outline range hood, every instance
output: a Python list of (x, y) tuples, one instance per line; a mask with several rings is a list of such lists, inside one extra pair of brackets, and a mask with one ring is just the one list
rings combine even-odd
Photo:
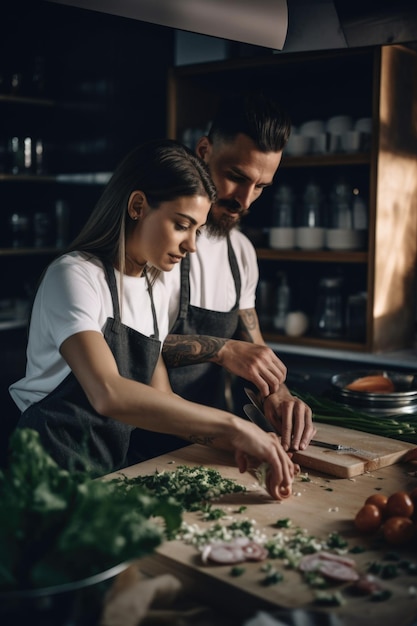
[(59, 3), (153, 23), (181, 30), (248, 44), (285, 52), (293, 52), (320, 49), (357, 47), (398, 43), (417, 43), (417, 0), (411, 0), (303, 0), (46, 0)]

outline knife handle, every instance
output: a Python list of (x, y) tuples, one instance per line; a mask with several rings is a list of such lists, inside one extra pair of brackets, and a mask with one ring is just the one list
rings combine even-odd
[(311, 440), (309, 445), (312, 445), (329, 449), (334, 450), (341, 450), (342, 446), (339, 444), (335, 444), (324, 442), (317, 440)]

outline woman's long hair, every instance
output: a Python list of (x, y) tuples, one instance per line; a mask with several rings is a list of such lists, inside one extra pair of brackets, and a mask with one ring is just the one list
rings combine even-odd
[(69, 245), (66, 252), (82, 251), (98, 257), (102, 262), (107, 261), (117, 266), (122, 276), (125, 270), (125, 239), (136, 223), (128, 216), (128, 203), (131, 193), (136, 190), (142, 190), (151, 209), (157, 209), (162, 202), (171, 201), (181, 197), (206, 196), (212, 204), (216, 199), (216, 191), (207, 167), (204, 162), (185, 146), (173, 140), (161, 139), (143, 143), (131, 151), (117, 167), (83, 228), (75, 239)]

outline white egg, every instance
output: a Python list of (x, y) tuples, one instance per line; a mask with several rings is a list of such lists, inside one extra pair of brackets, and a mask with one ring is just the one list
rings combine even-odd
[(307, 331), (309, 323), (308, 316), (304, 312), (300, 311), (292, 311), (287, 314), (285, 321), (285, 333), (290, 336), (301, 336)]

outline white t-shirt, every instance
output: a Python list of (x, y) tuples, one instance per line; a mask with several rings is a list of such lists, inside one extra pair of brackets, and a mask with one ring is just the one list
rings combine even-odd
[[(195, 306), (216, 311), (225, 312), (232, 310), (236, 300), (236, 291), (228, 257), (227, 238), (220, 238), (208, 237), (204, 229), (197, 241), (197, 252), (190, 254), (190, 303)], [(259, 275), (259, 271), (255, 249), (249, 239), (235, 228), (230, 235), (232, 246), (236, 256), (241, 278), (241, 293), (238, 310), (255, 308), (255, 296)], [(167, 286), (170, 292), (169, 315), (169, 328), (176, 321), (179, 309), (180, 281), (180, 266), (176, 265), (171, 272), (164, 273), (161, 278)]]
[[(21, 411), (44, 397), (56, 388), (71, 370), (59, 352), (60, 345), (69, 337), (81, 331), (103, 331), (107, 318), (114, 316), (111, 296), (102, 264), (97, 260), (77, 252), (61, 256), (49, 266), (36, 295), (32, 313), (27, 353), (26, 376), (10, 386), (9, 390), (13, 399)], [(120, 298), (120, 273), (115, 271), (120, 303), (122, 323), (149, 337), (154, 333), (153, 317), (146, 279), (142, 277), (123, 276), (123, 299)], [(165, 287), (158, 277), (153, 286), (153, 295), (158, 322), (161, 346), (168, 332), (167, 295)]]

